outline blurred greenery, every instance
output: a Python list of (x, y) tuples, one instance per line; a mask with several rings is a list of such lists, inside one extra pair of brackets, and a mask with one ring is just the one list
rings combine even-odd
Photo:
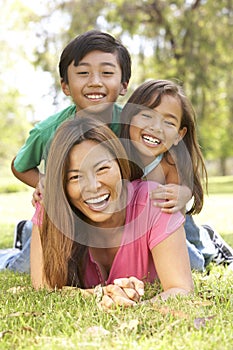
[(222, 177), (218, 176), (219, 177), (211, 177), (209, 178), (208, 189), (208, 193), (211, 194), (233, 194), (233, 176), (226, 176)]
[[(220, 167), (219, 175), (230, 175), (226, 166), (227, 159), (233, 156), (232, 140), (233, 132), (233, 79), (232, 60), (233, 10), (232, 1), (226, 0), (219, 1), (179, 0), (146, 0), (142, 1), (120, 0), (88, 0), (84, 2), (80, 0), (59, 0), (35, 2), (13, 0), (1, 2), (0, 33), (1, 63), (0, 82), (1, 103), (0, 108), (0, 127), (1, 131), (0, 148), (0, 161), (11, 160), (24, 141), (37, 112), (35, 102), (40, 100), (36, 88), (39, 84), (39, 80), (45, 72), (50, 78), (49, 85), (43, 81), (43, 85), (40, 108), (49, 97), (55, 111), (61, 109), (62, 96), (57, 69), (60, 53), (69, 41), (77, 35), (90, 29), (96, 28), (110, 33), (121, 40), (128, 48), (132, 56), (132, 76), (127, 99), (136, 86), (148, 78), (173, 79), (180, 81), (191, 100), (197, 113), (199, 141), (206, 159), (219, 160)], [(24, 85), (33, 86), (36, 97), (24, 96)], [(42, 112), (44, 118), (49, 114), (45, 106)], [(38, 83), (31, 72), (37, 73)], [(125, 99), (119, 101), (124, 103)]]

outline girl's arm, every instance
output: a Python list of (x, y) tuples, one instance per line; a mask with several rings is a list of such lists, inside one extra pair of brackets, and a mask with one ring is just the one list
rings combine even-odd
[[(174, 213), (178, 211), (185, 213), (185, 209), (187, 202), (191, 199), (192, 195), (192, 191), (185, 185), (180, 184), (179, 178), (176, 167), (167, 163), (168, 161), (162, 160), (161, 164), (161, 168), (164, 176), (165, 184), (160, 184), (155, 190), (150, 193), (150, 198), (154, 200), (154, 205), (161, 208), (163, 212), (170, 213)], [(153, 181), (159, 181), (156, 177), (156, 171), (152, 171), (146, 178)]]
[(164, 291), (158, 295), (154, 297), (151, 301), (161, 298), (164, 300), (172, 296), (181, 295), (186, 295), (190, 293), (193, 289), (193, 284), (191, 271), (188, 253), (186, 245), (185, 234), (183, 226), (176, 231), (152, 249), (152, 254), (156, 270), (161, 283), (162, 287)]
[(191, 199), (192, 195), (191, 191), (187, 186), (183, 185), (174, 184), (170, 183), (172, 184), (163, 185), (159, 185), (155, 190), (151, 191), (150, 196), (151, 199), (154, 200), (153, 204), (158, 207), (160, 207), (163, 212), (170, 213), (174, 213), (178, 211), (182, 211), (184, 215), (185, 213), (185, 209), (187, 202)]

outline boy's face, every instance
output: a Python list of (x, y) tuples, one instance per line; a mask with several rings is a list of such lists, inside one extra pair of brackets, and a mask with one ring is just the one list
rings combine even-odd
[(109, 103), (114, 103), (120, 95), (124, 96), (127, 91), (127, 87), (128, 83), (121, 83), (122, 73), (115, 54), (95, 50), (89, 53), (79, 62), (78, 66), (74, 66), (74, 62), (71, 63), (68, 68), (68, 84), (64, 82), (61, 82), (62, 89), (66, 96), (71, 96), (77, 108), (77, 111), (90, 107), (99, 112), (102, 104), (106, 107)]

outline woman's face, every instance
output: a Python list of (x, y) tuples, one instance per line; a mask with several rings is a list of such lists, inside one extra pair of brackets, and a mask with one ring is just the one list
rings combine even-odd
[(142, 161), (146, 164), (154, 159), (154, 158), (170, 149), (173, 145), (177, 145), (178, 143), (186, 133), (186, 128), (180, 129), (182, 114), (181, 104), (178, 98), (168, 95), (164, 95), (161, 100), (161, 104), (153, 109), (148, 109), (142, 110), (132, 118), (130, 128), (130, 139), (132, 140), (135, 147), (138, 151)]
[(67, 173), (66, 175), (67, 183), (66, 187), (68, 196), (71, 203), (93, 222), (98, 223), (102, 223), (111, 220), (115, 212), (120, 211), (120, 200), (122, 189), (122, 180), (120, 170), (117, 162), (112, 155), (104, 145), (91, 140), (85, 140), (72, 148), (69, 154), (69, 159)]

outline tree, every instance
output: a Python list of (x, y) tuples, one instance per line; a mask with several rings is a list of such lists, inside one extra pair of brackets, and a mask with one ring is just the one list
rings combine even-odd
[(139, 56), (139, 63), (143, 68), (143, 79), (152, 77), (175, 78), (182, 81), (185, 89), (192, 101), (198, 115), (199, 135), (204, 154), (208, 158), (221, 158), (222, 174), (224, 174), (226, 158), (233, 155), (233, 148), (229, 146), (232, 135), (232, 117), (233, 113), (232, 98), (232, 65), (233, 5), (231, 1), (225, 0), (219, 2), (195, 0), (191, 1), (178, 1), (148, 0), (132, 2), (128, 0), (124, 1), (110, 1), (110, 7), (106, 13), (106, 17), (109, 23), (109, 29), (122, 28), (121, 36), (126, 32), (133, 38), (141, 37), (152, 45), (153, 53), (148, 59), (144, 52), (147, 47), (142, 45)]
[[(22, 7), (18, 9), (17, 26), (34, 36), (33, 54), (30, 58), (36, 69), (40, 69), (51, 74), (54, 80), (54, 88), (50, 90), (54, 104), (58, 104), (61, 96), (57, 68), (60, 54), (64, 46), (74, 37), (84, 31), (95, 28), (108, 31), (123, 41), (132, 53), (133, 61), (133, 75), (130, 86), (131, 90), (144, 80), (150, 78), (159, 78), (178, 79), (183, 85), (197, 112), (199, 138), (204, 154), (207, 159), (219, 158), (221, 162), (223, 175), (226, 158), (233, 155), (233, 150), (231, 146), (233, 109), (232, 92), (232, 67), (233, 5), (231, 0), (224, 0), (217, 2), (210, 0), (133, 0), (88, 0), (84, 2), (80, 0), (54, 0), (49, 2), (45, 0), (40, 2), (44, 4), (43, 11), (39, 14)], [(23, 26), (20, 19), (24, 20)]]

